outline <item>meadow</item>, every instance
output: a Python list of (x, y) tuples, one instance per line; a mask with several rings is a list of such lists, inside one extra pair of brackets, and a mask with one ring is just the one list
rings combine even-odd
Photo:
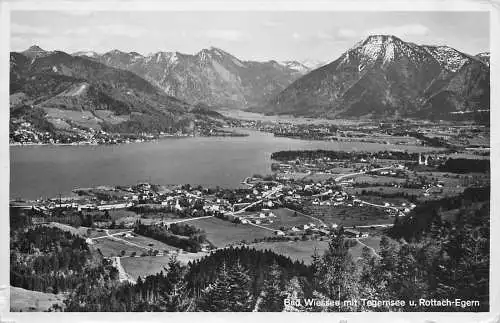
[(204, 219), (190, 221), (189, 224), (205, 231), (206, 237), (209, 241), (217, 247), (222, 247), (240, 242), (244, 240), (250, 242), (255, 239), (259, 239), (275, 235), (272, 231), (267, 230), (246, 224), (237, 224), (216, 218), (206, 218)]

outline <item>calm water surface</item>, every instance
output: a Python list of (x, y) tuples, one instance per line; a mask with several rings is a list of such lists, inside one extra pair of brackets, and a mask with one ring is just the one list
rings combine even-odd
[[(208, 137), (199, 137), (165, 139), (155, 142), (102, 146), (13, 146), (10, 150), (10, 198), (24, 198), (53, 197), (60, 193), (69, 194), (73, 188), (103, 185), (126, 185), (146, 181), (159, 184), (199, 184), (206, 186), (237, 187), (244, 178), (256, 173), (265, 174), (270, 173), (270, 153), (280, 150), (312, 149), (363, 150), (372, 151), (384, 149), (405, 149), (405, 146), (400, 146), (366, 143), (353, 143), (308, 141), (275, 137), (271, 134), (245, 130), (251, 136), (222, 138)], [(427, 148), (417, 148), (423, 151)]]

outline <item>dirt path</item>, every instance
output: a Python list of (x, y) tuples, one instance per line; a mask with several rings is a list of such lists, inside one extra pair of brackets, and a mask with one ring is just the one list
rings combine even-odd
[(128, 281), (133, 284), (134, 284), (137, 282), (126, 272), (121, 263), (120, 257), (113, 257), (113, 266), (118, 269), (119, 277), (120, 282), (127, 281)]
[(366, 247), (371, 250), (373, 254), (374, 254), (376, 258), (380, 259), (381, 257), (375, 250), (375, 249), (365, 244), (361, 241), (359, 240), (361, 239), (357, 238), (355, 240), (362, 245)]

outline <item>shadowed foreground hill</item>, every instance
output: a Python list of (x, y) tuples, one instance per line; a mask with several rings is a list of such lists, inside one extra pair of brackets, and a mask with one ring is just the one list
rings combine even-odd
[(45, 114), (45, 118), (57, 128), (63, 130), (69, 130), (73, 127), (91, 128), (95, 130), (104, 129), (113, 132), (175, 132), (190, 128), (196, 118), (206, 118), (208, 109), (199, 109), (166, 94), (158, 88), (134, 73), (114, 68), (84, 57), (70, 55), (60, 51), (46, 52), (36, 46), (22, 53), (10, 53), (10, 82), (11, 108), (28, 107), (42, 110)]

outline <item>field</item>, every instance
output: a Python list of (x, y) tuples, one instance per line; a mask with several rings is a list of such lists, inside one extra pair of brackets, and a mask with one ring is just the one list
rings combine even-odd
[(407, 180), (403, 178), (384, 176), (364, 175), (359, 175), (355, 177), (354, 178), (354, 182), (357, 183), (367, 183), (371, 184), (390, 183), (403, 183)]
[[(148, 275), (152, 275), (161, 272), (163, 268), (167, 266), (170, 256), (147, 256), (143, 257), (121, 257), (121, 263), (126, 272), (135, 279), (136, 279), (140, 276), (144, 278)], [(205, 252), (193, 253), (182, 253), (182, 252), (178, 254), (177, 259), (180, 263), (185, 265), (189, 262), (203, 257), (209, 254)]]
[(114, 240), (107, 238), (99, 239), (93, 241), (93, 245), (96, 249), (100, 249), (102, 253), (106, 257), (111, 257), (120, 255), (120, 253), (124, 250), (126, 255), (130, 255), (131, 253), (136, 252), (136, 254), (140, 255), (144, 252), (147, 252), (147, 248), (142, 248), (124, 243), (120, 241)]
[(380, 224), (388, 224), (393, 223), (394, 219), (386, 214), (382, 208), (378, 208), (366, 206), (360, 207), (345, 207), (323, 206), (310, 206), (311, 214), (312, 215), (322, 220), (327, 224), (334, 224), (346, 226)]
[(134, 234), (134, 236), (132, 237), (119, 237), (119, 238), (147, 248), (151, 248), (154, 250), (165, 251), (163, 250), (173, 251), (178, 250), (178, 248), (171, 246), (154, 239), (139, 235)]
[(145, 257), (121, 257), (120, 261), (124, 269), (132, 278), (136, 280), (139, 276), (143, 278), (149, 275), (153, 275), (158, 273), (162, 271), (167, 265), (169, 260), (169, 256), (158, 257), (150, 256)]
[[(126, 237), (119, 235), (115, 239), (107, 237), (93, 240), (93, 244), (95, 248), (99, 248), (105, 257), (118, 256), (123, 251), (125, 251), (125, 255), (130, 256), (134, 251), (138, 256), (150, 250), (157, 250), (161, 252), (166, 252), (176, 251), (179, 249), (174, 247), (153, 239), (144, 236), (133, 234), (133, 237)], [(116, 232), (120, 232), (120, 230), (115, 230)]]
[[(47, 114), (46, 118), (50, 121), (55, 120), (67, 120), (72, 122), (79, 126), (87, 128), (91, 128), (100, 130), (101, 128), (99, 123), (100, 119), (96, 118), (91, 112), (87, 111), (64, 110), (56, 108), (47, 108), (49, 107), (43, 109)], [(61, 125), (55, 124), (53, 125), (57, 127)]]
[(205, 218), (205, 219), (189, 221), (189, 224), (201, 229), (204, 230), (207, 238), (211, 243), (218, 247), (222, 247), (239, 242), (243, 240), (250, 242), (256, 239), (272, 236), (275, 234), (271, 231), (246, 224), (236, 224), (216, 218)]
[(373, 248), (374, 249), (378, 252), (380, 249), (380, 243), (381, 237), (379, 236), (370, 236), (366, 238), (360, 238), (359, 240), (366, 245)]
[(305, 264), (310, 264), (312, 260), (311, 256), (313, 255), (316, 247), (318, 255), (322, 255), (328, 247), (328, 241), (310, 240), (308, 241), (291, 241), (269, 242), (263, 242), (249, 245), (249, 247), (252, 247), (258, 250), (265, 250), (267, 249), (279, 254), (289, 257), (293, 260), (304, 261)]
[(10, 312), (38, 312), (47, 311), (52, 305), (56, 303), (62, 306), (63, 304), (64, 296), (60, 294), (55, 294), (33, 291), (11, 286), (10, 289)]
[(278, 230), (281, 227), (290, 228), (294, 226), (301, 226), (305, 224), (313, 223), (319, 226), (320, 222), (311, 218), (304, 216), (300, 212), (296, 212), (297, 216), (294, 216), (295, 212), (292, 210), (284, 208), (279, 208), (281, 209), (276, 209), (271, 211), (276, 215), (276, 218), (271, 218), (275, 221), (270, 224), (262, 224), (263, 226)]
[[(316, 253), (321, 256), (328, 248), (328, 241), (308, 240), (310, 241), (302, 241), (264, 242), (248, 245), (258, 250), (270, 250), (276, 253), (289, 257), (293, 260), (304, 261), (305, 264), (309, 265), (312, 261), (312, 257), (316, 248)], [(359, 240), (378, 251), (378, 241), (381, 239), (377, 237), (362, 238)], [(354, 260), (361, 256), (362, 250), (364, 246), (358, 243), (349, 249), (350, 252)]]
[[(104, 229), (91, 229), (85, 228), (86, 236), (93, 239), (94, 238), (96, 238), (106, 236)], [(131, 230), (129, 229), (110, 229), (108, 230), (109, 234), (113, 234), (121, 232), (126, 232)]]
[(84, 227), (75, 228), (75, 227), (64, 224), (63, 224), (56, 222), (52, 222), (48, 224), (47, 225), (47, 226), (57, 228), (61, 230), (69, 232), (72, 234), (77, 235), (82, 237), (86, 237), (88, 228)]

